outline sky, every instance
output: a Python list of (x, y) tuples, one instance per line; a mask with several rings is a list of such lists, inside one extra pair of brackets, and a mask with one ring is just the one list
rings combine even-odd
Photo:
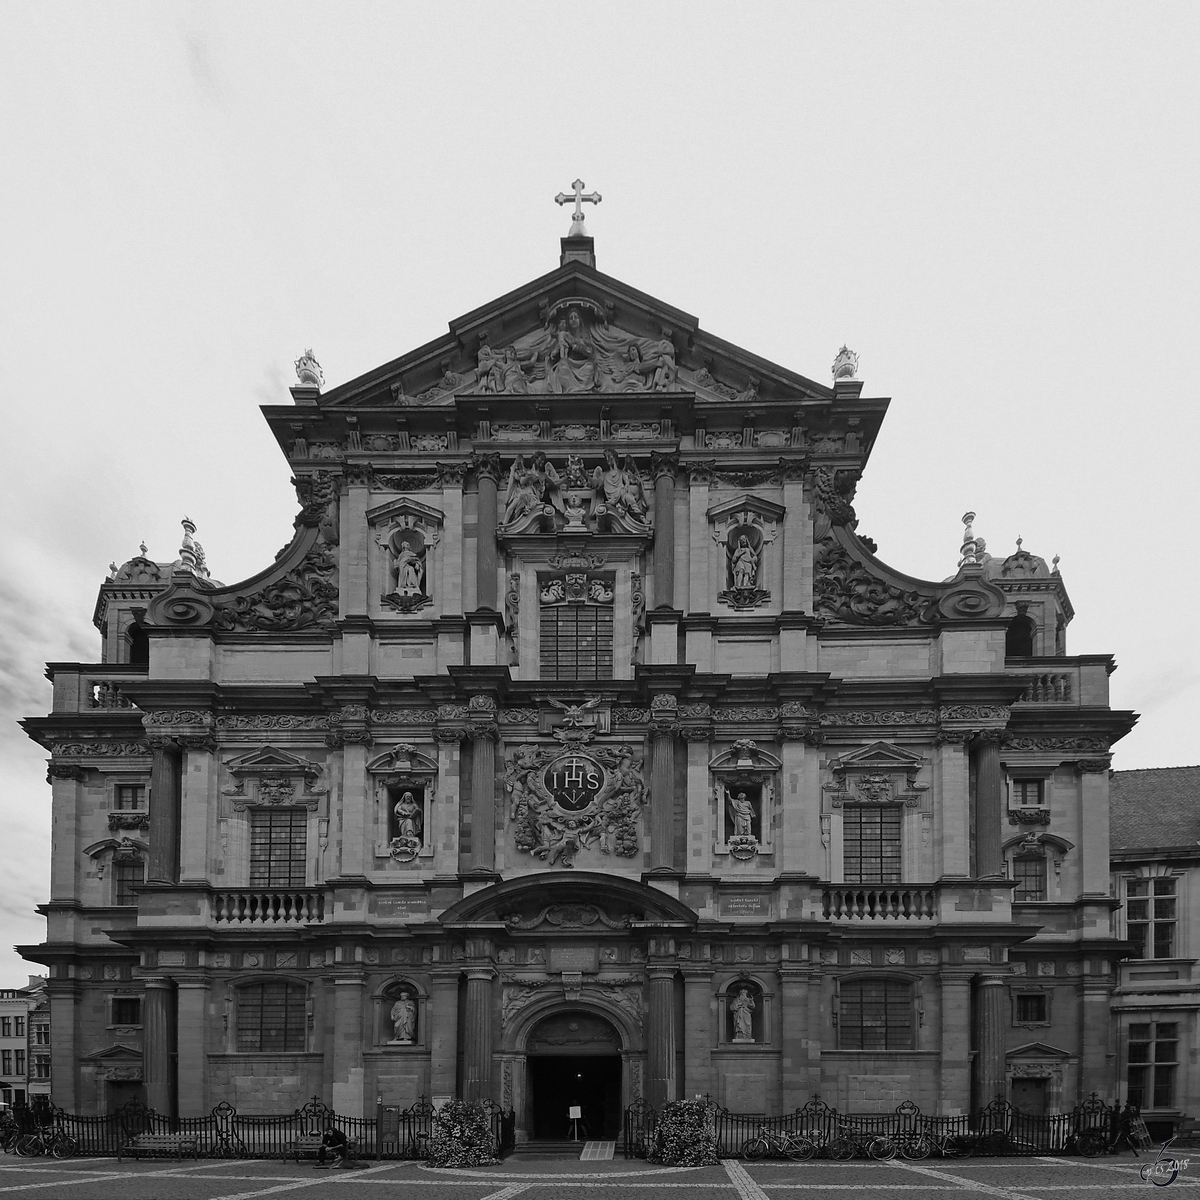
[(1115, 654), (1111, 702), (1142, 717), (1114, 754), (1117, 769), (1200, 764), (1200, 677), (1189, 604), (1197, 595), (1197, 392), (1200, 7), (1193, 3), (645, 3), (121, 3), (16, 3), (0, 2), (0, 400), (8, 435), (0, 545), (0, 807), (9, 847), (0, 881), (0, 987), (39, 969), (7, 949), (45, 936), (33, 906), (48, 896), (50, 812), (44, 753), (14, 723), (51, 705), (44, 662), (99, 660), (91, 612), (109, 562), (130, 558), (143, 538), (158, 561), (176, 558), (184, 514), (195, 520), (214, 575), (229, 584), (259, 571), (290, 538), (296, 498), (258, 406), (288, 402), (294, 360), (311, 345), (333, 386), (444, 333), (447, 321), (554, 268), (569, 219), (552, 199), (578, 176), (604, 200), (587, 218), (601, 270), (698, 317), (702, 328), (823, 383), (843, 342), (859, 353), (866, 394), (893, 400), (856, 499), (861, 528), (896, 569), (935, 580), (954, 573), (966, 509), (992, 553), (1056, 554), (1076, 612), (1067, 652)]

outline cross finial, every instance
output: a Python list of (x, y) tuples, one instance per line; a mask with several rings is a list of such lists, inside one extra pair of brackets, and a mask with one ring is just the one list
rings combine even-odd
[(568, 236), (572, 238), (588, 236), (584, 226), (582, 204), (586, 202), (594, 204), (599, 204), (603, 198), (598, 192), (588, 193), (583, 192), (585, 185), (582, 180), (576, 179), (572, 185), (573, 193), (558, 193), (555, 198), (555, 202), (561, 206), (574, 201), (574, 210), (572, 216), (572, 223)]

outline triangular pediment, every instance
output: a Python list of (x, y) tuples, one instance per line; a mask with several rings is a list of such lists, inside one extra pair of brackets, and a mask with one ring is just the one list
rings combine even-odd
[(908, 772), (917, 771), (925, 762), (921, 755), (884, 741), (878, 741), (870, 745), (842, 756), (832, 762), (830, 767), (835, 771), (843, 771), (851, 769), (874, 770), (902, 770)]
[(579, 262), (572, 262), (449, 323), (449, 334), (320, 395), (320, 407), (445, 406), (461, 395), (548, 395), (587, 392), (610, 394), (683, 391), (711, 401), (832, 400), (833, 389), (704, 333), (693, 316)]
[(1006, 1056), (1009, 1059), (1032, 1059), (1043, 1060), (1049, 1058), (1068, 1059), (1073, 1056), (1067, 1051), (1040, 1041), (1022, 1045), (1008, 1052)]
[(80, 1056), (82, 1061), (120, 1061), (141, 1062), (142, 1053), (138, 1048), (122, 1043), (114, 1043), (114, 1044), (88, 1054)]
[(265, 746), (259, 749), (226, 761), (225, 765), (234, 776), (279, 774), (283, 775), (300, 774), (307, 776), (314, 776), (319, 773), (320, 767), (311, 761), (271, 746)]

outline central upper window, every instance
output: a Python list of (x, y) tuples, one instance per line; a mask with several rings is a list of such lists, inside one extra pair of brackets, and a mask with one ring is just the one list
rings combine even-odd
[(843, 810), (844, 879), (847, 883), (887, 884), (900, 882), (902, 877), (901, 834), (901, 806), (897, 804), (877, 805), (849, 804)]
[(569, 573), (539, 578), (540, 614), (540, 679), (570, 681), (612, 679), (614, 664), (613, 639), (613, 582), (605, 576)]

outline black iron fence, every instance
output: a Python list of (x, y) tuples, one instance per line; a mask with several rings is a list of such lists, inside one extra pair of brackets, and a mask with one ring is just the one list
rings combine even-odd
[[(917, 1157), (974, 1155), (991, 1156), (1096, 1153), (1115, 1141), (1122, 1129), (1122, 1111), (1094, 1096), (1067, 1112), (1049, 1115), (1030, 1115), (999, 1099), (982, 1110), (959, 1116), (929, 1116), (911, 1102), (904, 1102), (891, 1112), (875, 1114), (846, 1114), (816, 1098), (790, 1113), (773, 1116), (733, 1113), (708, 1102), (709, 1118), (720, 1158), (741, 1157), (746, 1143), (763, 1135), (800, 1135), (814, 1146), (818, 1154), (829, 1155), (850, 1144), (865, 1154), (874, 1139), (887, 1139), (895, 1153)], [(658, 1114), (642, 1099), (624, 1110), (624, 1157), (646, 1157), (653, 1147)]]
[[(284, 1158), (305, 1141), (333, 1127), (346, 1133), (356, 1157), (383, 1159), (426, 1159), (435, 1108), (424, 1096), (409, 1107), (379, 1105), (373, 1118), (341, 1115), (315, 1097), (293, 1113), (277, 1115), (240, 1114), (229, 1102), (221, 1102), (205, 1116), (172, 1118), (133, 1100), (108, 1115), (79, 1116), (50, 1105), (18, 1111), (18, 1120), (30, 1129), (50, 1127), (73, 1138), (77, 1155), (116, 1156), (122, 1147), (141, 1134), (180, 1134), (196, 1138), (199, 1155), (214, 1158)], [(514, 1148), (515, 1115), (489, 1100), (483, 1103), (490, 1117), (496, 1157), (503, 1157)]]

